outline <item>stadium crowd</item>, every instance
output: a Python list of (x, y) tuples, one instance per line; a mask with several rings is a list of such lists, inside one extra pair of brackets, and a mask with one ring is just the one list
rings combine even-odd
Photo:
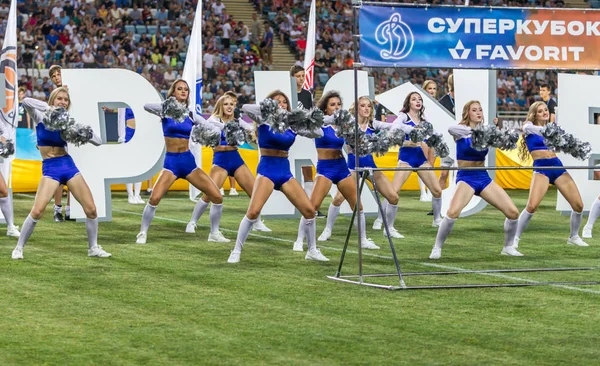
[[(82, 0), (23, 0), (18, 2), (18, 67), (35, 71), (21, 76), (19, 83), (27, 88), (26, 95), (45, 100), (52, 88), (51, 81), (34, 70), (46, 69), (55, 64), (68, 68), (127, 68), (140, 74), (165, 94), (170, 83), (181, 75), (194, 18), (196, 3), (187, 0), (159, 1), (124, 0), (106, 1)], [(228, 14), (226, 6), (221, 0), (212, 0), (203, 2), (203, 46), (204, 86), (203, 97), (205, 112), (212, 113), (214, 102), (228, 90), (234, 90), (241, 105), (254, 99), (253, 71), (268, 70), (272, 62), (269, 47), (265, 47), (265, 40), (276, 36), (295, 53), (299, 64), (303, 64), (310, 0), (253, 0), (258, 14), (252, 24), (245, 24)], [(354, 55), (351, 0), (338, 1), (317, 1), (317, 38), (315, 72), (316, 87), (321, 89), (330, 76), (341, 70), (351, 68)], [(498, 72), (498, 109), (508, 111), (525, 111), (531, 103), (539, 100), (538, 89), (541, 84), (549, 84), (552, 92), (556, 87), (556, 71), (519, 71), (503, 70)], [(437, 84), (437, 98), (443, 96), (451, 69), (401, 68), (370, 70), (376, 81), (376, 91), (380, 92), (408, 81), (421, 86), (425, 80), (434, 80)], [(533, 1), (475, 0), (472, 5), (563, 7), (563, 0)], [(4, 34), (9, 6), (4, 2), (0, 7), (0, 34)], [(454, 0), (436, 1), (428, 3), (461, 5), (462, 1)]]

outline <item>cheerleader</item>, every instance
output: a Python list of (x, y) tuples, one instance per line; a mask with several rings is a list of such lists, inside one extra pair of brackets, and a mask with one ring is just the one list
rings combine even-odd
[[(88, 256), (104, 258), (112, 256), (97, 244), (98, 228), (98, 222), (96, 208), (91, 191), (76, 166), (73, 160), (66, 150), (67, 144), (63, 139), (60, 131), (51, 131), (46, 128), (43, 122), (46, 112), (50, 106), (63, 108), (68, 110), (70, 106), (69, 90), (64, 87), (59, 87), (52, 91), (49, 97), (49, 104), (32, 98), (25, 98), (22, 103), (36, 125), (37, 145), (42, 157), (42, 177), (38, 187), (33, 207), (24, 222), (17, 246), (12, 253), (12, 259), (23, 259), (23, 248), (31, 235), (37, 223), (42, 217), (47, 205), (60, 185), (66, 185), (73, 196), (82, 206), (86, 216), (86, 228), (88, 239)], [(101, 145), (101, 139), (94, 134), (90, 142), (96, 146)]]
[[(169, 117), (162, 116), (162, 104), (145, 104), (145, 110), (162, 118), (161, 122), (166, 144), (166, 155), (162, 171), (153, 188), (152, 193), (144, 209), (141, 226), (136, 242), (140, 244), (145, 244), (147, 240), (147, 231), (155, 214), (156, 208), (163, 196), (175, 181), (180, 178), (185, 179), (198, 189), (202, 191), (212, 203), (210, 211), (210, 233), (207, 241), (218, 242), (230, 242), (219, 230), (219, 226), (222, 213), (222, 196), (212, 179), (196, 165), (194, 157), (189, 149), (189, 140), (193, 125), (198, 124), (210, 129), (218, 130), (196, 114), (193, 121), (190, 115), (182, 122), (178, 122)], [(167, 98), (174, 97), (178, 102), (189, 106), (189, 88), (187, 82), (182, 79), (177, 79), (171, 86), (167, 94)]]
[[(303, 217), (305, 223), (304, 228), (308, 242), (308, 249), (305, 260), (329, 261), (316, 246), (315, 210), (308, 197), (298, 182), (291, 173), (288, 152), (298, 133), (288, 129), (283, 133), (274, 132), (267, 124), (262, 123), (258, 105), (243, 105), (242, 110), (253, 115), (259, 125), (257, 129), (260, 158), (257, 170), (257, 175), (247, 212), (240, 224), (235, 246), (228, 259), (228, 263), (239, 263), (242, 248), (254, 223), (258, 220), (259, 215), (264, 205), (274, 189), (282, 191), (293, 205), (299, 210)], [(290, 111), (290, 103), (287, 97), (283, 92), (275, 90), (266, 97), (280, 102), (278, 107)], [(322, 130), (301, 133), (307, 137), (315, 137), (322, 136)]]
[(592, 238), (592, 232), (595, 221), (597, 220), (600, 215), (600, 197), (599, 197), (594, 200), (594, 202), (590, 210), (587, 222), (583, 229), (582, 236), (584, 238)]
[[(491, 179), (486, 170), (459, 170), (456, 178), (457, 186), (445, 218), (440, 223), (435, 243), (429, 258), (434, 259), (441, 259), (442, 247), (446, 239), (451, 232), (455, 222), (463, 209), (469, 202), (474, 195), (478, 195), (487, 202), (501, 211), (506, 217), (504, 225), (505, 240), (501, 255), (522, 256), (512, 245), (517, 227), (518, 209), (504, 190)], [(485, 167), (485, 160), (488, 150), (478, 151), (471, 146), (471, 137), (472, 129), (484, 122), (483, 113), (480, 103), (474, 100), (469, 102), (463, 107), (462, 120), (458, 125), (449, 128), (449, 132), (454, 138), (456, 143), (457, 159), (458, 166), (462, 168), (469, 167)]]
[[(518, 249), (520, 238), (545, 195), (549, 184), (555, 185), (573, 209), (570, 218), (570, 234), (566, 244), (581, 246), (588, 246), (578, 234), (582, 219), (583, 203), (577, 186), (568, 172), (563, 169), (558, 170), (534, 170), (527, 205), (520, 215), (514, 245)], [(524, 137), (519, 148), (519, 157), (524, 160), (531, 153), (534, 167), (540, 167), (552, 166), (561, 167), (562, 163), (555, 153), (548, 150), (540, 131), (550, 120), (549, 110), (545, 102), (540, 101), (532, 104), (529, 110), (526, 121), (522, 128)]]
[[(375, 171), (370, 179), (374, 179), (380, 193), (390, 202), (385, 213), (389, 228), (392, 229), (397, 211), (398, 195), (394, 190), (389, 179), (380, 171)], [(372, 134), (375, 128), (374, 124), (382, 123), (374, 120), (374, 106), (372, 101), (367, 96), (361, 96), (358, 101), (358, 123), (361, 130), (368, 134)], [(345, 200), (343, 195), (338, 191), (329, 207), (330, 212), (333, 215), (328, 215), (327, 226), (318, 240), (322, 239), (326, 240), (330, 237), (335, 219), (339, 213), (339, 207)], [(377, 168), (372, 155), (368, 155), (359, 157), (359, 166), (363, 168)], [(355, 167), (355, 156), (353, 151), (349, 145), (348, 150), (348, 159), (347, 164), (349, 169), (354, 173)], [(380, 249), (370, 239), (364, 240), (363, 248), (372, 249)], [(294, 250), (301, 250), (302, 246), (297, 241), (294, 245)], [(354, 113), (354, 103), (350, 108), (350, 113)], [(355, 179), (358, 179), (357, 173), (354, 174)], [(329, 217), (333, 217), (330, 221)]]
[[(425, 121), (424, 114), (424, 108), (421, 95), (417, 92), (412, 92), (407, 95), (402, 109), (395, 122), (392, 124), (393, 128), (397, 127), (403, 130), (407, 134), (405, 142), (399, 151), (397, 167), (407, 168), (408, 167), (416, 168), (425, 167), (431, 167), (431, 164), (427, 161), (420, 143), (415, 143), (410, 140), (408, 134), (414, 127), (418, 127), (421, 122)], [(438, 227), (442, 220), (441, 215), (441, 207), (442, 203), (441, 198), (442, 191), (438, 179), (433, 171), (417, 171), (417, 173), (432, 194), (432, 207), (434, 219), (432, 225), (434, 227)], [(396, 192), (400, 192), (404, 184), (409, 177), (411, 173), (410, 171), (396, 171), (392, 180), (392, 184)], [(381, 125), (385, 127), (386, 123)]]
[[(221, 189), (227, 177), (235, 177), (244, 191), (251, 197), (255, 180), (253, 175), (250, 170), (241, 157), (237, 146), (229, 146), (223, 131), (225, 124), (235, 120), (234, 115), (234, 111), (237, 98), (233, 92), (226, 92), (216, 103), (214, 112), (207, 122), (217, 127), (221, 132), (221, 138), (220, 145), (214, 148), (213, 165), (209, 174), (210, 178), (214, 181), (217, 187)], [(210, 199), (204, 194), (196, 205), (192, 214), (190, 221), (187, 225), (186, 232), (194, 234), (197, 221), (206, 209)], [(259, 218), (254, 225), (253, 229), (258, 231), (269, 232), (271, 231)], [(254, 125), (246, 122), (240, 118), (236, 120), (242, 128), (249, 132), (254, 131)]]

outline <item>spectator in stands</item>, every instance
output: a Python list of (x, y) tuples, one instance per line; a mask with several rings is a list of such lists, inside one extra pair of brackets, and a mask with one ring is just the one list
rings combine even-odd
[(454, 91), (453, 74), (451, 74), (448, 78), (447, 82), (448, 92), (448, 93), (441, 98), (439, 100), (440, 104), (454, 116), (455, 114), (455, 104)]
[(224, 6), (226, 5), (222, 4), (221, 0), (218, 0), (210, 6), (214, 14), (218, 16), (221, 16), (226, 7)]
[(266, 21), (262, 24), (264, 24), (265, 33), (264, 34), (263, 40), (260, 46), (261, 52), (261, 56), (267, 65), (272, 65), (272, 59), (273, 37), (273, 31), (269, 23)]
[(261, 31), (261, 23), (257, 15), (258, 14), (253, 14), (252, 17), (253, 21), (251, 25), (251, 36), (250, 41), (254, 43), (255, 44), (259, 44), (262, 38), (261, 37), (262, 32)]
[(221, 42), (225, 50), (229, 51), (230, 47), (230, 40), (232, 31), (231, 20), (228, 19), (223, 25), (222, 28)]
[(26, 96), (27, 92), (26, 87), (21, 86), (18, 90), (19, 109), (18, 112), (18, 127), (21, 128), (34, 129), (31, 123), (31, 119), (24, 107), (21, 103)]

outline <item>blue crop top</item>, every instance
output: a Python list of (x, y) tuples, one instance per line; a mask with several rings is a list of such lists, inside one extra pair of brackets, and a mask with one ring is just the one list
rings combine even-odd
[(321, 128), (325, 136), (314, 139), (316, 148), (324, 148), (341, 150), (345, 142), (343, 138), (339, 138), (335, 133), (334, 127), (330, 126), (326, 126)]
[(545, 144), (544, 142), (544, 138), (542, 136), (534, 134), (530, 134), (526, 136), (525, 135), (525, 140), (527, 147), (530, 152), (538, 150), (548, 150), (548, 148)]
[(164, 137), (177, 138), (182, 138), (189, 139), (193, 125), (192, 119), (188, 116), (183, 122), (179, 123), (168, 117), (162, 119), (162, 125)]
[(471, 147), (472, 140), (470, 136), (456, 140), (457, 160), (474, 161), (485, 161), (486, 156), (488, 152), (488, 148), (483, 151), (479, 151)]
[(125, 121), (133, 119), (135, 119), (135, 117), (132, 110), (130, 108), (126, 108), (125, 111)]
[(63, 140), (60, 134), (60, 131), (50, 131), (46, 129), (44, 124), (40, 122), (37, 125), (36, 129), (37, 141), (37, 145), (40, 147), (44, 146), (57, 147), (66, 147), (67, 143)]
[[(416, 127), (416, 124), (411, 120), (409, 120), (403, 123), (405, 124), (412, 127)], [(409, 141), (410, 139), (408, 132), (405, 136), (405, 141)]]
[(289, 129), (282, 133), (276, 133), (272, 131), (268, 125), (263, 124), (258, 127), (258, 144), (260, 148), (272, 149), (288, 151), (295, 141), (296, 135), (293, 131)]

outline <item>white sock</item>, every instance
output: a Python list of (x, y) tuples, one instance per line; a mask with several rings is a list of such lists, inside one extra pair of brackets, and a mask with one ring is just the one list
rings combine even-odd
[(394, 224), (397, 212), (397, 205), (393, 205), (389, 204), (387, 205), (386, 214), (386, 219), (388, 227), (389, 231), (390, 230), (394, 228)]
[(13, 206), (9, 196), (1, 198), (0, 199), (0, 209), (5, 218), (6, 222), (9, 227), (14, 225)]
[(20, 233), (17, 246), (18, 247), (22, 249), (26, 243), (33, 232), (38, 220), (33, 219), (30, 215), (28, 215), (23, 224)]
[(158, 206), (154, 206), (149, 203), (147, 203), (143, 211), (143, 214), (141, 227), (140, 232), (147, 232), (155, 214), (156, 208)]
[(316, 249), (316, 220), (317, 219), (314, 218), (310, 219), (305, 219), (305, 234), (307, 239), (308, 245), (308, 251), (310, 251)]
[(86, 229), (88, 237), (88, 244), (89, 248), (91, 248), (97, 245), (98, 227), (98, 218), (93, 219), (87, 218), (86, 221)]
[(574, 237), (580, 235), (578, 234), (582, 219), (582, 212), (578, 212), (572, 211), (570, 218), (570, 237)]
[(595, 222), (600, 216), (600, 199), (596, 198), (590, 210), (587, 222), (585, 226), (589, 227), (591, 230), (593, 227)]
[(206, 210), (209, 204), (210, 203), (206, 202), (201, 199), (199, 199), (194, 208), (190, 221), (190, 223), (196, 224), (200, 218)]
[(330, 229), (332, 232), (334, 224), (340, 211), (340, 206), (336, 206), (331, 203), (328, 209), (326, 228)]
[(442, 217), (441, 216), (442, 199), (433, 197), (432, 200), (432, 208), (434, 216), (434, 220), (437, 220)]
[(65, 213), (67, 217), (68, 215), (70, 218), (70, 207), (68, 204), (65, 209)]
[(134, 195), (133, 190), (133, 184), (131, 183), (126, 183), (126, 188), (128, 196), (130, 197)]
[(360, 219), (360, 224), (361, 238), (361, 242), (366, 241), (367, 237), (366, 232), (366, 220), (365, 216), (364, 211), (361, 210), (359, 213)]
[(385, 197), (381, 205), (381, 211), (378, 212), (378, 215), (377, 220), (382, 221), (383, 221), (383, 218), (382, 213), (383, 213), (387, 212), (387, 208), (389, 204), (389, 203)]
[(422, 178), (418, 177), (419, 186), (420, 188), (420, 192), (421, 196), (426, 195), (427, 191), (426, 192), (426, 187), (424, 183), (421, 179)]
[(527, 227), (529, 222), (533, 216), (533, 213), (529, 213), (526, 209), (524, 209), (519, 216), (517, 230), (515, 236), (518, 238), (520, 238), (522, 234)]
[(134, 183), (134, 196), (138, 197), (140, 194), (141, 190), (142, 182), (136, 182), (138, 183)]
[(519, 221), (520, 220), (511, 220), (507, 218), (506, 218), (504, 223), (505, 241), (504, 246), (505, 248), (513, 245), (515, 236), (517, 229)]
[(223, 208), (223, 204), (214, 204), (214, 202), (211, 206), (209, 213), (210, 221), (210, 232), (213, 233), (219, 231), (220, 220), (222, 215)]
[(235, 252), (241, 252), (243, 246), (249, 234), (252, 227), (257, 220), (250, 220), (245, 215), (240, 223), (234, 249)]
[(310, 198), (314, 187), (314, 182), (312, 181), (308, 181), (310, 182), (304, 182), (304, 190), (309, 198)]
[(62, 205), (56, 205), (56, 203), (53, 207), (54, 209), (54, 213), (61, 213), (62, 215)]
[(302, 216), (300, 221), (298, 230), (297, 239), (296, 241), (299, 242), (303, 242), (305, 237), (305, 231), (306, 219)]
[(447, 215), (442, 221), (439, 227), (435, 243), (435, 247), (441, 249), (444, 243), (448, 236), (452, 231), (456, 219), (449, 218)]

